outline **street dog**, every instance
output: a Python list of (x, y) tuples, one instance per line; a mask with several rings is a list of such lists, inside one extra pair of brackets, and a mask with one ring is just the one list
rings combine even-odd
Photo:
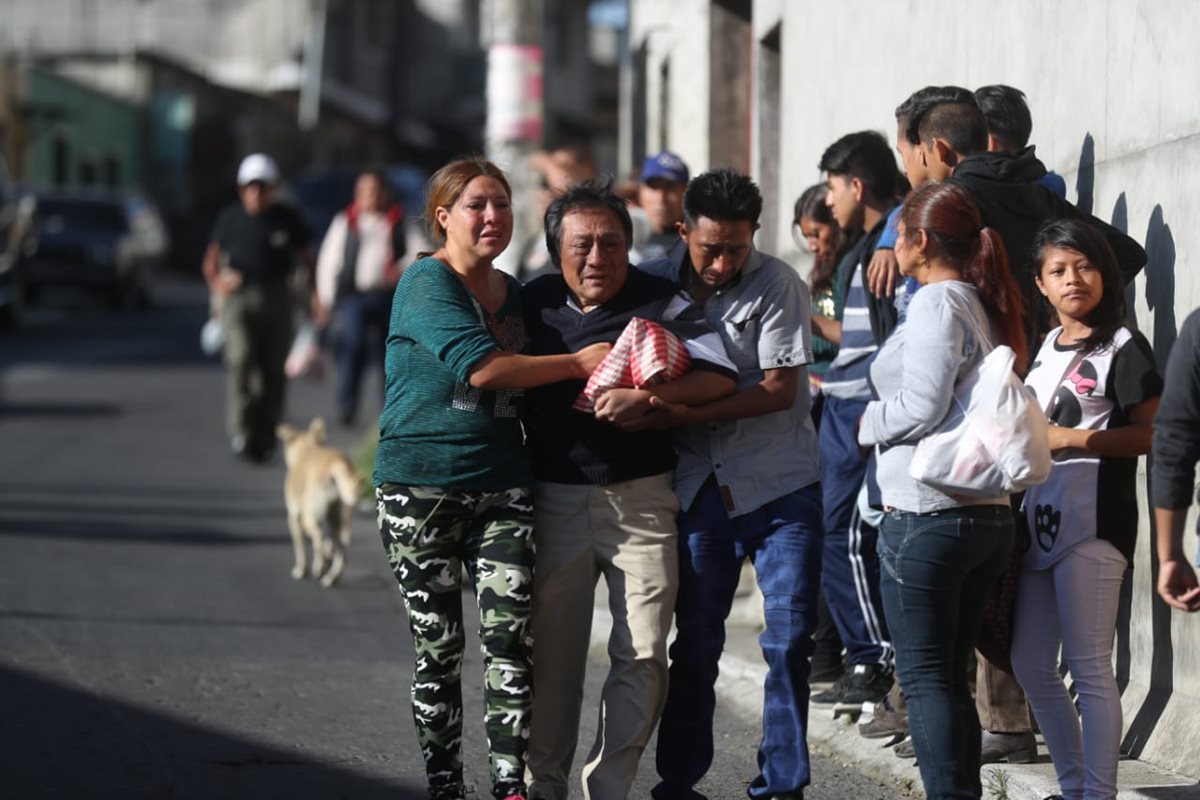
[[(326, 429), (324, 419), (316, 418), (305, 431), (284, 424), (277, 427), (277, 435), (283, 444), (287, 471), (284, 488), (289, 528), (294, 550), (294, 565), (291, 576), (298, 580), (309, 574), (327, 588), (333, 585), (342, 574), (351, 537), (351, 519), (360, 488), (360, 478), (350, 460), (339, 450), (324, 445)], [(311, 544), (312, 557), (310, 573), (305, 536)]]

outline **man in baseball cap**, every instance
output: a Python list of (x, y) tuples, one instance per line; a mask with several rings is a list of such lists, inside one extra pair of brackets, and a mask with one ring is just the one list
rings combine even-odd
[(225, 209), (217, 220), (201, 267), (213, 297), (212, 307), (218, 309), (226, 338), (224, 353), (227, 376), (227, 426), (233, 452), (254, 462), (268, 461), (275, 446), (275, 429), (282, 416), (285, 386), (284, 363), (292, 341), (293, 309), (290, 286), (295, 268), (310, 269), (313, 262), (308, 228), (294, 211), (273, 201), (279, 173), (273, 158), (257, 152), (243, 159), (237, 173), (239, 201)]
[(677, 154), (666, 150), (645, 159), (639, 180), (638, 201), (647, 224), (646, 232), (635, 240), (630, 258), (632, 263), (641, 263), (665, 256), (671, 248), (681, 242), (677, 226), (683, 219), (683, 197), (689, 178), (689, 168)]
[(264, 154), (255, 153), (245, 157), (238, 168), (237, 181), (239, 188), (258, 182), (269, 186), (273, 186), (278, 183), (279, 177), (277, 166), (272, 158)]

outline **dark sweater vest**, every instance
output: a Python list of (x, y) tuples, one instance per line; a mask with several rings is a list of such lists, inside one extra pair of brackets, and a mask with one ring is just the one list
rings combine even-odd
[[(568, 380), (530, 391), (526, 418), (535, 479), (559, 483), (605, 485), (659, 474), (674, 468), (676, 459), (670, 431), (623, 432), (589, 414), (570, 408), (587, 383), (582, 380)], [(633, 316), (658, 322), (678, 290), (672, 283), (630, 267), (626, 283), (611, 301), (584, 314), (569, 304), (567, 287), (560, 274), (546, 275), (527, 284), (521, 292), (532, 353), (538, 355), (572, 353), (597, 342), (615, 342)]]

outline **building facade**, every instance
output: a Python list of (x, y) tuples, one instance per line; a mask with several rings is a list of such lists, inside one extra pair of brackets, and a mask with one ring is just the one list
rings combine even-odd
[[(1161, 365), (1166, 360), (1179, 324), (1200, 302), (1200, 273), (1186, 267), (1200, 251), (1200, 232), (1193, 224), (1200, 206), (1194, 183), (1200, 166), (1200, 54), (1194, 46), (1196, 9), (1188, 0), (1036, 3), (1032, 0), (996, 3), (979, 0), (929, 0), (920, 4), (854, 1), (839, 4), (777, 0), (631, 0), (630, 57), (622, 105), (623, 158), (631, 162), (665, 146), (681, 153), (695, 172), (724, 164), (747, 170), (761, 184), (766, 203), (759, 246), (791, 257), (803, 272), (808, 269), (790, 233), (791, 205), (803, 189), (822, 178), (816, 165), (825, 147), (846, 132), (873, 128), (895, 141), (894, 108), (915, 89), (932, 84), (975, 87), (1002, 82), (1025, 91), (1034, 119), (1032, 142), (1047, 167), (1066, 177), (1069, 200), (1129, 233), (1146, 247), (1150, 262), (1128, 291), (1128, 300)], [(1124, 748), (1130, 755), (1190, 776), (1200, 773), (1200, 620), (1170, 611), (1157, 596), (1144, 458), (1138, 478), (1142, 528), (1118, 628), (1115, 666), (1122, 689), (1126, 731)], [(1194, 512), (1185, 546), (1196, 553)]]

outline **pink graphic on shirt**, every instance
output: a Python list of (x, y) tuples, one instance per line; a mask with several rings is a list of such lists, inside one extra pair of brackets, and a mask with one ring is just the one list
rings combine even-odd
[(1075, 386), (1077, 394), (1091, 396), (1097, 387), (1098, 383), (1098, 377), (1094, 367), (1088, 361), (1084, 360), (1067, 376), (1067, 380), (1071, 382)]

